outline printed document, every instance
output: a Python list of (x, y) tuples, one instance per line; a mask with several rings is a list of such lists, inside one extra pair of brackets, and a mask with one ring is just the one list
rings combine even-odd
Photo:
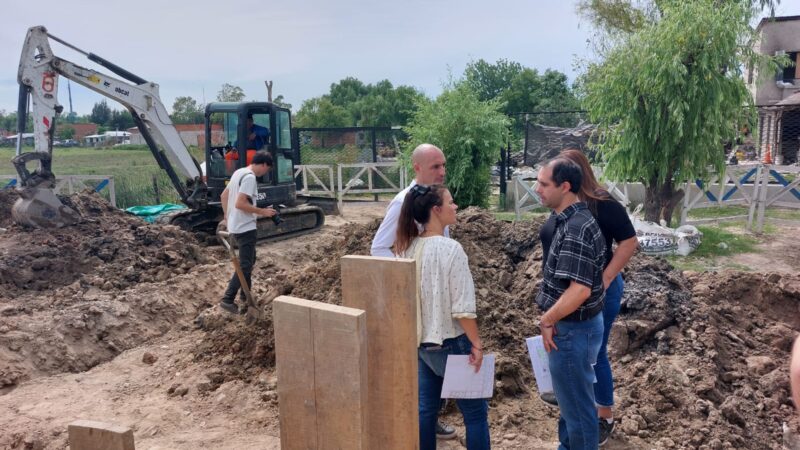
[(474, 366), (469, 365), (469, 355), (448, 355), (442, 389), (441, 398), (459, 398), (463, 399), (482, 398), (491, 398), (493, 393), (495, 366), (495, 354), (485, 354), (480, 369), (476, 374)]
[(553, 387), (551, 374), (549, 367), (548, 355), (544, 347), (542, 336), (534, 336), (536, 337), (527, 338), (526, 342), (529, 352), (539, 393), (553, 392)]

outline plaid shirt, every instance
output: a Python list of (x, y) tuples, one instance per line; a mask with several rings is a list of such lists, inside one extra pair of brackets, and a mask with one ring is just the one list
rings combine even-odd
[(580, 321), (589, 319), (602, 310), (605, 296), (602, 279), (605, 256), (605, 241), (597, 223), (584, 203), (578, 202), (566, 208), (556, 216), (556, 227), (551, 246), (543, 270), (543, 280), (540, 291), (536, 298), (536, 302), (542, 311), (546, 311), (555, 304), (572, 281), (591, 288), (590, 297), (575, 311), (561, 320)]

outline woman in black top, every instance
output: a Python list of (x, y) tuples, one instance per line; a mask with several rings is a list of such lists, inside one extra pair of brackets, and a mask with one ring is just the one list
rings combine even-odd
[[(613, 416), (613, 379), (607, 353), (607, 342), (614, 321), (618, 314), (624, 287), (624, 282), (620, 273), (638, 247), (638, 242), (634, 228), (624, 207), (612, 197), (608, 191), (603, 189), (595, 177), (588, 159), (580, 150), (566, 149), (559, 155), (576, 163), (581, 167), (583, 174), (579, 196), (580, 200), (585, 202), (597, 221), (606, 242), (606, 259), (603, 280), (606, 292), (603, 314), (605, 330), (595, 369), (597, 381), (595, 385), (595, 399), (598, 409), (600, 433), (600, 446), (606, 442), (614, 427)], [(555, 215), (551, 215), (539, 232), (543, 247), (543, 259), (546, 260), (555, 229)], [(613, 242), (618, 243), (615, 252), (612, 247)], [(550, 402), (554, 401), (543, 396), (543, 400)]]

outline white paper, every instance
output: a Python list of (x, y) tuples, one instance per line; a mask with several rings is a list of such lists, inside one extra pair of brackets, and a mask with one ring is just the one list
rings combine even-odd
[(466, 399), (491, 398), (493, 394), (495, 366), (495, 354), (485, 354), (480, 369), (476, 374), (474, 366), (469, 365), (469, 355), (448, 355), (442, 389), (441, 398), (457, 398)]
[(549, 367), (548, 355), (544, 347), (542, 335), (525, 339), (528, 348), (539, 393), (553, 392), (553, 387), (551, 373)]

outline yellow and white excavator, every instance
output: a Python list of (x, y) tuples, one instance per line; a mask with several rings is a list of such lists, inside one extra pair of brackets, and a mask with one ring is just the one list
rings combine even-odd
[[(168, 221), (185, 229), (213, 233), (222, 218), (220, 196), (235, 169), (246, 166), (256, 150), (267, 150), (273, 155), (274, 169), (258, 180), (257, 206), (282, 205), (279, 220), (266, 219), (258, 221), (259, 240), (283, 239), (316, 230), (324, 224), (325, 212), (336, 213), (334, 199), (298, 196), (296, 192), (294, 165), (300, 159), (292, 147), (291, 119), (289, 110), (267, 102), (209, 103), (205, 110), (205, 168), (193, 158), (182, 141), (159, 97), (159, 86), (136, 75), (95, 54), (84, 51), (52, 35), (42, 26), (29, 28), (23, 47), (18, 73), (20, 87), (18, 107), (18, 130), (24, 130), (28, 114), (28, 100), (30, 96), (34, 136), (34, 150), (23, 154), (18, 140), (17, 156), (11, 159), (19, 176), (20, 198), (12, 208), (13, 219), (19, 224), (32, 227), (61, 227), (76, 223), (81, 218), (75, 211), (61, 203), (53, 191), (55, 179), (52, 169), (53, 138), (57, 119), (63, 108), (57, 101), (58, 77), (62, 76), (118, 102), (130, 112), (141, 134), (161, 168), (165, 170), (187, 209), (168, 217)], [(57, 42), (83, 55), (117, 75), (120, 79), (80, 66), (54, 55), (50, 41)], [(263, 132), (257, 139), (252, 139), (254, 125)], [(31, 173), (26, 166), (37, 161), (39, 166)]]

